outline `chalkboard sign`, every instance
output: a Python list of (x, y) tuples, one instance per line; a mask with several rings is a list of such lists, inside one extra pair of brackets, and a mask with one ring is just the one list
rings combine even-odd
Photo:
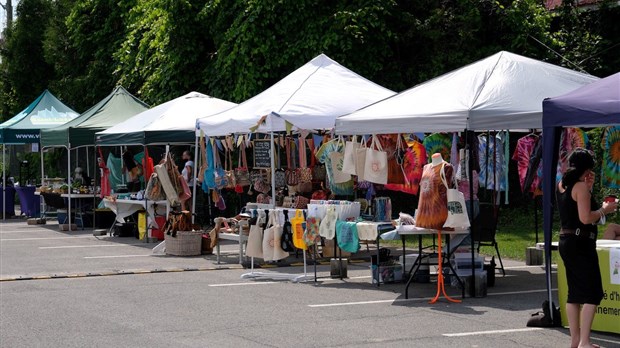
[(253, 144), (254, 162), (254, 168), (261, 168), (265, 169), (271, 167), (271, 140), (254, 140)]

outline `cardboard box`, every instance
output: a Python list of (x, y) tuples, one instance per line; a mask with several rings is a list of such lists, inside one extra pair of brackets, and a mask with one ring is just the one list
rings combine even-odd
[(402, 281), (403, 271), (401, 264), (396, 263), (391, 265), (384, 266), (370, 265), (372, 280), (372, 284), (383, 283), (389, 283), (400, 282)]
[(334, 255), (334, 241), (332, 240), (325, 240), (325, 245), (322, 249), (322, 254), (324, 258), (329, 257), (338, 257), (342, 254), (342, 258), (348, 257), (352, 254), (351, 253), (344, 251), (339, 248), (337, 248), (337, 253), (338, 254)]

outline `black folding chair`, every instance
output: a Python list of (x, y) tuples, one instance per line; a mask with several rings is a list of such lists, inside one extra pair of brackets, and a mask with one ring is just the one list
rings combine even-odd
[(479, 215), (475, 219), (472, 231), (472, 237), (475, 243), (477, 243), (477, 250), (480, 251), (481, 246), (489, 246), (494, 247), (499, 260), (500, 268), (495, 269), (501, 269), (503, 275), (505, 276), (505, 272), (498, 246), (496, 239), (497, 226), (498, 222), (498, 210), (492, 203), (480, 203)]
[[(58, 209), (66, 209), (67, 207), (64, 200), (60, 194), (52, 193), (41, 193), (45, 203), (45, 209), (40, 218), (47, 218), (51, 214), (58, 215)], [(62, 223), (66, 223), (66, 217), (65, 219)]]

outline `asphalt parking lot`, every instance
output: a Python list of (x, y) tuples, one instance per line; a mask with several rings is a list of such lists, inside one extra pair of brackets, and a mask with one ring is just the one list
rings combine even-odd
[[(530, 314), (539, 310), (546, 294), (542, 267), (529, 267), (520, 262), (506, 261), (507, 277), (496, 277), (496, 286), (488, 289), (488, 296), (481, 298), (465, 298), (462, 303), (451, 303), (443, 299), (433, 305), (427, 302), (436, 292), (436, 283), (412, 285), (409, 299), (405, 299), (403, 283), (372, 286), (368, 262), (357, 262), (348, 265), (348, 280), (330, 279), (327, 265), (318, 265), (318, 281), (298, 282), (242, 279), (241, 275), (250, 272), (237, 265), (236, 245), (225, 245), (223, 263), (217, 266), (214, 255), (188, 258), (151, 255), (153, 243), (147, 244), (132, 238), (94, 237), (92, 231), (60, 232), (56, 225), (28, 226), (23, 220), (0, 223), (0, 347), (277, 347), (339, 347), (343, 346), (420, 347), (430, 346), (457, 347), (568, 347), (570, 342), (567, 328), (549, 329), (529, 328), (525, 325)], [(594, 342), (604, 347), (620, 347), (620, 336), (594, 333)], [(303, 266), (260, 269), (261, 272), (303, 274)], [(459, 291), (448, 286), (448, 294), (458, 298)]]

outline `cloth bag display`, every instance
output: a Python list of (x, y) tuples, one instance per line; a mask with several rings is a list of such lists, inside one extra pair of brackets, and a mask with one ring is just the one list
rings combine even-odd
[(292, 225), (289, 219), (288, 214), (289, 210), (283, 210), (285, 220), (283, 226), (282, 237), (280, 243), (282, 250), (289, 252), (295, 251), (293, 243), (293, 238)]
[(239, 164), (234, 173), (237, 185), (243, 187), (250, 186), (251, 184), (250, 175), (247, 160), (246, 152), (244, 143), (243, 142), (239, 148), (240, 155), (239, 156)]
[(325, 215), (321, 221), (319, 226), (319, 230), (320, 236), (325, 238), (331, 241), (335, 236), (336, 221), (338, 216), (336, 208), (334, 205), (327, 205)]
[(305, 242), (308, 246), (312, 246), (320, 243), (321, 237), (320, 238), (319, 228), (321, 219), (313, 216), (306, 219), (306, 228), (304, 232), (303, 238)]
[(351, 140), (346, 142), (345, 145), (343, 164), (342, 168), (342, 172), (352, 175), (357, 175), (356, 167), (357, 149), (360, 148), (360, 143), (357, 142), (357, 137), (353, 136)]
[(387, 153), (383, 151), (383, 149), (377, 137), (373, 136), (372, 142), (370, 147), (366, 149), (364, 168), (364, 180), (377, 184), (381, 184), (383, 185), (387, 184), (388, 174), (388, 170)]
[(264, 230), (263, 239), (263, 259), (266, 261), (275, 261), (283, 259), (289, 256), (289, 254), (283, 250), (280, 245), (282, 234), (282, 226), (280, 225), (278, 216), (279, 212), (276, 210), (269, 210), (269, 220), (267, 224), (267, 228)]
[(360, 240), (368, 241), (372, 240), (376, 240), (378, 235), (377, 226), (374, 224), (366, 222), (359, 222), (356, 227), (359, 239)]
[(302, 210), (297, 209), (294, 216), (291, 220), (291, 226), (293, 234), (293, 243), (296, 248), (304, 250), (307, 250), (307, 246), (304, 240), (305, 220), (304, 215)]
[(366, 142), (363, 137), (360, 145), (355, 151), (355, 158), (356, 172), (358, 180), (358, 183), (364, 181), (365, 171), (366, 152), (367, 150)]
[(263, 258), (263, 248), (262, 244), (263, 238), (263, 232), (266, 220), (266, 216), (264, 211), (258, 210), (257, 212), (256, 223), (251, 225), (246, 248), (246, 256), (250, 257)]
[(305, 139), (300, 136), (299, 141), (299, 164), (301, 166), (297, 169), (298, 175), (299, 184), (297, 186), (297, 192), (306, 193), (312, 192), (313, 187), (312, 182), (312, 169), (307, 166), (306, 142)]
[(332, 180), (334, 184), (346, 183), (351, 180), (351, 175), (343, 172), (342, 169), (344, 158), (342, 136), (337, 141), (338, 147), (338, 151), (331, 152), (329, 155), (330, 161), (332, 168), (333, 177)]
[[(471, 226), (465, 204), (464, 194), (456, 189), (448, 187), (444, 169), (445, 164), (441, 167), (440, 176), (443, 183), (447, 190), (447, 198), (448, 216), (443, 226), (447, 228), (468, 228)], [(455, 174), (452, 178), (456, 178)], [(454, 187), (456, 187), (455, 183)]]
[(356, 253), (359, 249), (359, 239), (357, 229), (357, 222), (347, 222), (338, 220), (336, 223), (336, 234), (338, 246), (344, 251), (352, 253)]

